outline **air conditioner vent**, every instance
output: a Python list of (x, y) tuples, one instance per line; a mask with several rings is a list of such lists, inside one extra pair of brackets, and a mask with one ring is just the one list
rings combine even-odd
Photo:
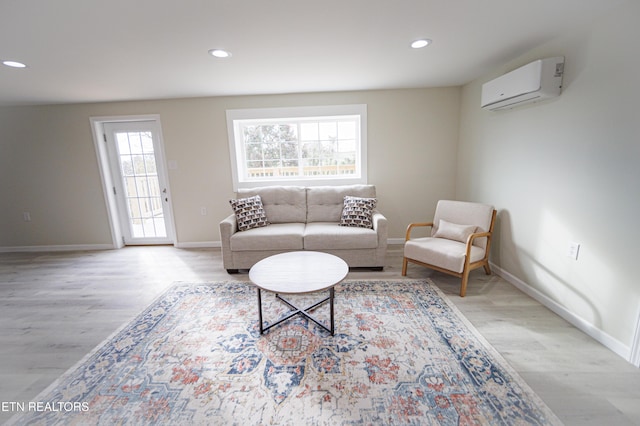
[(510, 108), (560, 95), (562, 87), (562, 79), (564, 71), (564, 57), (552, 57), (532, 62), (482, 85), (482, 94), (481, 107), (490, 110), (497, 110)]

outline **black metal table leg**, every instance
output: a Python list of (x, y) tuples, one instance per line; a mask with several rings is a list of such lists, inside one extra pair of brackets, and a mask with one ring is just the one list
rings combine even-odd
[[(275, 294), (275, 297), (289, 306), (293, 311), (266, 327), (263, 327), (261, 292), (260, 288), (258, 286), (259, 319), (260, 325), (260, 334), (298, 314), (302, 315), (309, 319), (328, 332), (333, 336), (335, 331), (334, 312), (334, 289), (332, 286), (329, 290), (329, 296), (311, 305), (304, 308), (301, 308), (280, 296), (279, 294)], [(309, 312), (329, 300), (330, 308), (330, 326), (328, 327), (323, 324)]]
[(330, 291), (330, 332), (333, 337), (334, 334), (334, 328), (335, 330), (334, 323), (334, 287), (331, 287), (329, 291)]
[(262, 305), (261, 294), (261, 290), (258, 286), (257, 291), (258, 298), (259, 314), (259, 324), (260, 334), (263, 334), (264, 331), (263, 326)]

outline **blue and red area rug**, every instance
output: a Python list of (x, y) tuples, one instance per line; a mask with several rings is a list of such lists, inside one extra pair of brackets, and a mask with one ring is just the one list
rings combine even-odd
[[(256, 289), (250, 283), (177, 284), (36, 399), (60, 410), (30, 410), (11, 420), (17, 424), (70, 425), (76, 424), (259, 425), (544, 425), (561, 423), (536, 395), (470, 325), (440, 291), (427, 280), (402, 280), (394, 281), (345, 281), (336, 287), (336, 331), (334, 337), (299, 315), (261, 335), (258, 330)], [(289, 309), (270, 294), (263, 293), (264, 318), (266, 323), (276, 320)], [(328, 309), (325, 305), (315, 312), (320, 319), (328, 319)]]

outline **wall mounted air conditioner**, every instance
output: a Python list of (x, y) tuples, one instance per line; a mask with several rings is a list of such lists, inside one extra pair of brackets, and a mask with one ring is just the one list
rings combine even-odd
[(481, 107), (492, 111), (511, 108), (553, 97), (560, 95), (564, 68), (564, 57), (553, 57), (537, 60), (532, 62), (486, 83), (482, 85)]

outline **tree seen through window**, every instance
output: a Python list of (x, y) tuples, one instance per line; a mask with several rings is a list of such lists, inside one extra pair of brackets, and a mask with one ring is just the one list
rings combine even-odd
[(354, 119), (299, 121), (268, 123), (246, 123), (243, 127), (244, 148), (246, 165), (246, 178), (259, 177), (283, 177), (298, 176), (302, 177), (323, 176), (347, 176), (355, 173), (358, 124)]

